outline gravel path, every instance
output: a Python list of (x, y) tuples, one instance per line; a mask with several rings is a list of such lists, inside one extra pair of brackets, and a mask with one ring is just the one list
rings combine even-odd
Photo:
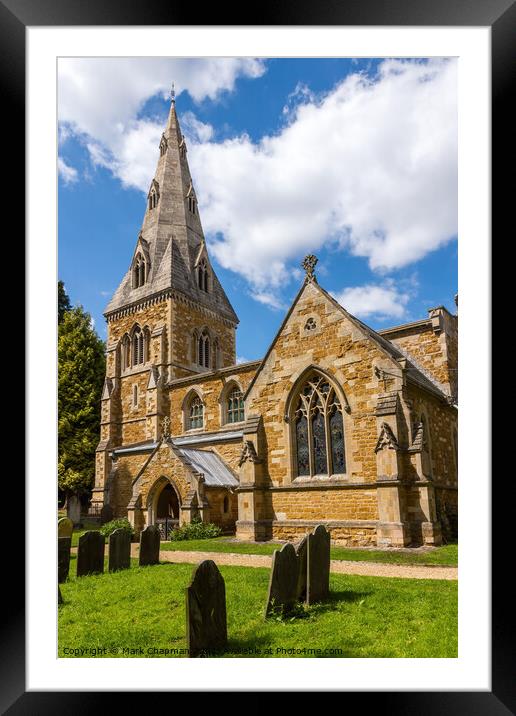
[[(332, 573), (353, 574), (367, 576), (427, 579), (458, 580), (458, 571), (456, 567), (449, 567), (414, 565), (401, 565), (371, 562), (365, 562), (338, 560), (332, 560), (330, 568)], [(191, 563), (195, 564), (206, 559), (210, 559), (220, 565), (255, 567), (263, 567), (267, 568), (271, 566), (272, 557), (268, 555), (260, 555), (212, 552), (188, 551), (170, 551), (160, 551), (160, 560), (164, 562), (181, 563)], [(137, 557), (139, 548), (137, 544), (132, 544), (132, 556)]]

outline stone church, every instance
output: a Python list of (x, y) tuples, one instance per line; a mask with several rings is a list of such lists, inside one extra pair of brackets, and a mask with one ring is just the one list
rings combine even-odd
[(106, 371), (92, 508), (109, 505), (116, 517), (128, 517), (137, 533), (148, 524), (158, 524), (164, 536), (175, 526), (197, 518), (215, 523), (241, 540), (298, 539), (317, 524), (325, 522), (335, 543), (351, 545), (436, 545), (457, 530), (457, 317), (440, 305), (421, 320), (376, 332), (348, 312), (317, 282), (313, 255), (304, 260), (305, 278), (279, 330), (262, 360), (236, 364), (235, 339), (238, 318), (211, 264), (200, 220), (197, 197), (187, 161), (187, 148), (172, 99), (167, 125), (160, 141), (156, 172), (149, 188), (146, 211), (129, 268), (105, 311), (108, 329)]

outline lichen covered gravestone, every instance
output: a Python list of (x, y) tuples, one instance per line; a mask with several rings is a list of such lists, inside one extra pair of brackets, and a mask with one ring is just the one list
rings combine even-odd
[(313, 532), (307, 536), (307, 572), (306, 595), (306, 603), (311, 604), (323, 600), (328, 597), (329, 591), (330, 557), (330, 532), (322, 525), (318, 525)]
[(130, 568), (131, 535), (126, 529), (118, 528), (109, 536), (109, 555), (108, 568), (110, 573), (111, 572)]
[(78, 526), (81, 521), (81, 505), (80, 500), (76, 495), (72, 495), (68, 497), (67, 504), (67, 516), (72, 522), (74, 526)]
[(66, 581), (69, 571), (70, 560), (71, 538), (69, 537), (58, 537), (58, 583), (62, 583)]
[(88, 574), (101, 573), (104, 571), (104, 561), (105, 539), (103, 535), (97, 531), (86, 531), (79, 539), (77, 561), (77, 577), (83, 576)]
[(190, 584), (186, 589), (186, 640), (190, 658), (205, 652), (215, 652), (225, 648), (227, 644), (227, 625), (225, 591), (225, 585), (224, 580), (216, 564), (211, 560), (205, 560), (198, 565), (194, 571)]
[(63, 517), (58, 520), (58, 538), (67, 537), (72, 537), (73, 529), (73, 522), (69, 518)]
[(160, 535), (159, 528), (155, 525), (149, 525), (140, 533), (139, 565), (142, 566), (159, 564)]
[(281, 550), (276, 550), (273, 555), (266, 608), (265, 613), (267, 615), (274, 611), (278, 610), (285, 614), (292, 610), (298, 599), (299, 565), (299, 558), (293, 545), (289, 543), (283, 546)]

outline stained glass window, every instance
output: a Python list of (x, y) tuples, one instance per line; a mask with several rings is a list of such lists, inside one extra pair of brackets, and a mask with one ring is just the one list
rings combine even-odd
[(344, 431), (342, 410), (340, 402), (334, 389), (328, 380), (314, 372), (300, 389), (294, 410), (295, 424), (295, 443), (297, 476), (308, 476), (334, 474), (339, 475), (346, 472)]
[(312, 419), (313, 454), (314, 456), (314, 474), (327, 474), (326, 436), (326, 432), (324, 416), (318, 409)]
[(306, 416), (301, 415), (296, 422), (297, 463), (297, 471), (298, 475), (310, 475), (310, 460), (308, 442), (308, 426)]
[(344, 438), (342, 414), (334, 405), (333, 411), (330, 417), (329, 424), (331, 440), (331, 447), (332, 473), (342, 474), (345, 473), (345, 455)]

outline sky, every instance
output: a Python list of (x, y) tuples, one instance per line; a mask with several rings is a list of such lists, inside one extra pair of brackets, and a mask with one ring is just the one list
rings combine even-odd
[(129, 267), (145, 211), (146, 196), (159, 158), (158, 144), (166, 122), (173, 82), (181, 128), (187, 139), (188, 157), (212, 264), (241, 322), (236, 332), (238, 361), (263, 358), (302, 282), (301, 260), (309, 252), (318, 256), (317, 281), (349, 311), (377, 330), (424, 318), (429, 308), (442, 304), (454, 313), (457, 288), (457, 64), (455, 59), (426, 59), (64, 58), (58, 62), (58, 139), (59, 143), (58, 242), (59, 275), (74, 305), (81, 304), (91, 315), (99, 336), (107, 338), (103, 310)]

